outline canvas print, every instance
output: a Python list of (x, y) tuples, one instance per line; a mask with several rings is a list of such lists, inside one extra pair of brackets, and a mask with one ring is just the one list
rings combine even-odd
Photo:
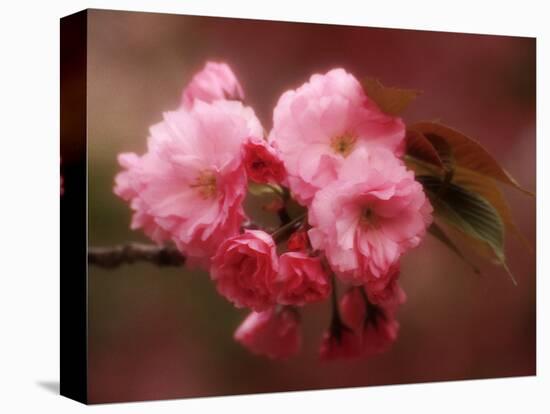
[[(79, 386), (87, 403), (96, 403), (273, 392), (536, 375), (535, 230), (536, 40), (531, 38), (100, 10), (89, 10), (80, 15), (82, 46), (69, 49), (61, 83), (68, 97), (62, 111), (62, 244), (62, 296), (81, 291), (80, 299), (62, 299), (62, 317), (82, 334), (66, 339), (86, 347), (70, 358), (84, 358)], [(74, 243), (70, 233), (85, 229), (88, 241)], [(81, 272), (70, 275), (72, 260)], [(76, 216), (76, 204), (87, 210)]]

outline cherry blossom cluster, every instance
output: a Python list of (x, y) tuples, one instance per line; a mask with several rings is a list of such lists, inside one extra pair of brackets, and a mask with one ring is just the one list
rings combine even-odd
[[(116, 177), (114, 190), (133, 210), (131, 229), (141, 229), (156, 243), (173, 242), (191, 264), (208, 270), (219, 293), (238, 308), (248, 308), (251, 312), (235, 332), (235, 339), (253, 352), (273, 358), (287, 358), (297, 353), (301, 347), (300, 308), (310, 303), (331, 300), (332, 316), (320, 345), (320, 356), (325, 359), (367, 356), (385, 351), (396, 339), (399, 327), (396, 317), (397, 309), (406, 299), (398, 283), (401, 255), (419, 244), (432, 220), (432, 208), (421, 186), (403, 162), (405, 127), (401, 119), (383, 113), (367, 95), (356, 78), (343, 69), (334, 69), (325, 74), (315, 74), (301, 86), (283, 93), (274, 109), (272, 130), (267, 134), (251, 107), (245, 106), (243, 88), (227, 64), (209, 62), (184, 89), (179, 107), (163, 115), (162, 121), (151, 127), (146, 151), (142, 156), (132, 153), (119, 154), (118, 160), (123, 169)], [(269, 209), (278, 213), (282, 224), (276, 229), (263, 229), (251, 222), (242, 206), (251, 184), (271, 190), (277, 202)], [(290, 201), (298, 203), (303, 210), (293, 217), (286, 209)], [(338, 298), (337, 288), (345, 292)]]

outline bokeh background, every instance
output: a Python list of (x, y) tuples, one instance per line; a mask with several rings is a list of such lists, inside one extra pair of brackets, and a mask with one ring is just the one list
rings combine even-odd
[[(144, 152), (149, 126), (161, 120), (162, 112), (178, 107), (183, 87), (208, 59), (229, 62), (243, 85), (247, 103), (253, 107), (267, 130), (271, 127), (272, 109), (281, 93), (306, 81), (311, 74), (342, 66), (357, 76), (378, 77), (384, 84), (424, 90), (422, 96), (403, 114), (406, 121), (437, 119), (478, 139), (526, 188), (535, 190), (536, 39), (418, 31), (93, 10), (89, 12), (88, 39), (89, 244), (95, 246), (146, 240), (142, 233), (129, 231), (130, 208), (112, 194), (113, 179), (118, 170), (116, 154), (129, 151)], [(303, 310), (304, 345), (301, 354), (287, 361), (272, 361), (250, 354), (231, 339), (234, 330), (246, 314), (217, 294), (206, 273), (138, 264), (110, 271), (89, 267), (89, 398), (92, 403), (201, 396), (529, 375), (536, 374), (536, 349), (535, 256), (510, 236), (507, 242), (508, 262), (520, 285), (514, 286), (502, 269), (478, 259), (483, 274), (479, 276), (437, 241), (427, 237), (422, 245), (404, 258), (401, 280), (409, 300), (400, 310), (401, 333), (395, 346), (386, 354), (367, 360), (321, 362), (318, 358), (319, 337), (329, 322), (329, 303), (310, 306)], [(519, 227), (535, 249), (535, 200), (512, 190), (504, 189)]]

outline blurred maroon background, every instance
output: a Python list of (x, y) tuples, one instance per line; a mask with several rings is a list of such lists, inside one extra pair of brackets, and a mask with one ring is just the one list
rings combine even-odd
[[(141, 233), (129, 231), (130, 208), (112, 194), (113, 178), (117, 171), (116, 154), (125, 151), (144, 152), (149, 126), (161, 119), (162, 112), (177, 107), (185, 82), (209, 60), (223, 60), (231, 65), (245, 89), (247, 103), (255, 109), (267, 131), (271, 128), (271, 112), (281, 93), (306, 81), (311, 74), (342, 66), (357, 76), (375, 76), (388, 85), (419, 89), (425, 92), (405, 113), (406, 122), (437, 119), (478, 139), (526, 188), (535, 190), (535, 81), (536, 39), (499, 36), (491, 36), (155, 14), (96, 10), (90, 13), (88, 74), (89, 130), (89, 245), (101, 245), (146, 240)], [(89, 390), (91, 402), (104, 402), (418, 382), (526, 375), (535, 375), (536, 361), (535, 257), (510, 235), (507, 245), (510, 266), (520, 284), (516, 288), (502, 269), (478, 259), (484, 275), (478, 276), (438, 242), (428, 237), (422, 245), (404, 258), (401, 279), (409, 299), (400, 312), (401, 334), (391, 352), (369, 360), (322, 362), (316, 357), (321, 335), (329, 320), (329, 303), (310, 306), (303, 311), (304, 347), (298, 356), (282, 363), (249, 354), (232, 340), (233, 331), (247, 312), (236, 309), (216, 292), (207, 274), (183, 269), (161, 269), (144, 263), (109, 271), (89, 267)], [(518, 225), (535, 249), (535, 201), (513, 190), (504, 189)]]

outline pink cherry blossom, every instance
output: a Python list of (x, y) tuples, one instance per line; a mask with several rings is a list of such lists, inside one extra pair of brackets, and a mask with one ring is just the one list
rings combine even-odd
[(267, 356), (273, 359), (285, 359), (296, 354), (299, 350), (301, 346), (301, 341), (300, 323), (298, 313), (291, 308), (285, 307), (280, 308), (271, 308), (262, 312), (252, 312), (241, 324), (236, 331), (234, 335), (235, 340), (254, 353)]
[(287, 242), (287, 246), (288, 250), (293, 251), (302, 251), (306, 250), (309, 246), (309, 242), (307, 232), (303, 230), (299, 230), (291, 234)]
[(159, 244), (170, 239), (170, 234), (164, 229), (156, 223), (154, 216), (148, 213), (149, 208), (147, 203), (140, 197), (140, 193), (147, 188), (144, 178), (146, 176), (152, 176), (157, 170), (156, 166), (163, 169), (165, 166), (155, 153), (147, 153), (140, 157), (136, 154), (132, 153), (124, 153), (118, 155), (118, 162), (125, 170), (119, 173), (115, 178), (115, 184), (114, 193), (124, 200), (129, 202), (131, 208), (134, 212), (132, 216), (130, 228), (133, 230), (142, 229), (148, 237)]
[(360, 355), (368, 357), (385, 351), (396, 341), (398, 332), (399, 325), (395, 317), (397, 306), (403, 298), (401, 294), (400, 288), (392, 289), (394, 296), (393, 300), (388, 302), (384, 305), (377, 305), (368, 301), (366, 294), (361, 287), (352, 287), (343, 296), (340, 301), (340, 312), (342, 320), (346, 326), (350, 328), (353, 332), (361, 338)]
[(244, 164), (247, 172), (248, 178), (257, 183), (266, 184), (280, 184), (284, 182), (286, 178), (286, 171), (277, 151), (272, 146), (262, 139), (254, 137), (250, 137), (245, 144), (243, 148), (244, 156)]
[(193, 106), (194, 102), (198, 100), (209, 103), (219, 99), (240, 100), (244, 99), (244, 95), (242, 87), (230, 67), (226, 63), (207, 62), (204, 68), (194, 76), (188, 85), (184, 90), (182, 96), (182, 104), (184, 108), (189, 109)]
[(383, 290), (377, 291), (368, 292), (368, 297), (369, 301), (386, 309), (393, 311), (397, 309), (401, 305), (406, 302), (407, 297), (406, 294), (398, 283), (396, 277), (393, 280), (389, 282)]
[(319, 257), (310, 257), (307, 253), (299, 252), (288, 252), (281, 255), (279, 259), (279, 266), (278, 287), (277, 302), (281, 304), (302, 306), (307, 303), (322, 301), (328, 297), (331, 288), (327, 274), (323, 268)]
[(212, 261), (211, 271), (211, 278), (216, 283), (218, 292), (229, 300), (237, 307), (248, 307), (258, 312), (266, 310), (276, 303), (277, 277), (279, 266), (275, 243), (270, 235), (260, 230), (248, 230), (241, 234), (230, 238), (221, 243)]
[(377, 303), (380, 301), (385, 301), (384, 297), (388, 295), (388, 293), (390, 286), (394, 285), (399, 276), (400, 268), (400, 263), (398, 262), (389, 267), (387, 271), (383, 277), (369, 280), (368, 285), (369, 286), (365, 286), (368, 295), (370, 300)]
[(217, 101), (210, 104), (197, 100), (191, 110), (180, 109), (165, 113), (163, 121), (151, 127), (147, 151), (142, 157), (135, 154), (119, 154), (119, 162), (125, 170), (116, 176), (114, 192), (129, 203), (134, 213), (132, 220), (132, 228), (143, 228), (146, 234), (155, 241), (173, 240), (181, 251), (189, 257), (192, 262), (207, 265), (220, 243), (228, 237), (238, 234), (244, 218), (242, 203), (246, 193), (247, 184), (246, 175), (242, 164), (241, 147), (247, 137), (262, 133), (262, 128), (253, 111), (236, 101)]
[(324, 75), (314, 74), (309, 81), (295, 90), (289, 90), (281, 96), (274, 110), (273, 125), (269, 138), (280, 151), (288, 174), (288, 183), (295, 198), (304, 205), (309, 204), (316, 192), (336, 179), (339, 171), (346, 158), (360, 148), (384, 147), (400, 155), (404, 148), (405, 127), (401, 119), (385, 115), (365, 93), (361, 85), (354, 76), (341, 69), (333, 69)]
[(361, 292), (361, 287), (352, 287), (344, 294), (340, 300), (340, 315), (343, 323), (354, 331), (359, 333), (363, 331), (367, 313), (367, 309), (364, 292)]
[(367, 357), (379, 354), (387, 351), (397, 339), (399, 328), (399, 324), (392, 313), (386, 311), (382, 308), (378, 308), (379, 314), (370, 316), (364, 329), (362, 335), (362, 352), (363, 356)]
[(384, 149), (367, 150), (361, 149), (351, 154), (342, 167), (338, 180), (327, 186), (317, 193), (309, 211), (309, 221), (313, 228), (308, 232), (313, 248), (324, 251), (333, 271), (343, 280), (358, 285), (366, 284), (369, 290), (381, 291), (394, 279), (396, 267), (402, 254), (419, 244), (425, 234), (427, 226), (431, 223), (432, 208), (419, 183), (415, 181), (414, 173), (407, 170), (402, 162), (389, 151)]

